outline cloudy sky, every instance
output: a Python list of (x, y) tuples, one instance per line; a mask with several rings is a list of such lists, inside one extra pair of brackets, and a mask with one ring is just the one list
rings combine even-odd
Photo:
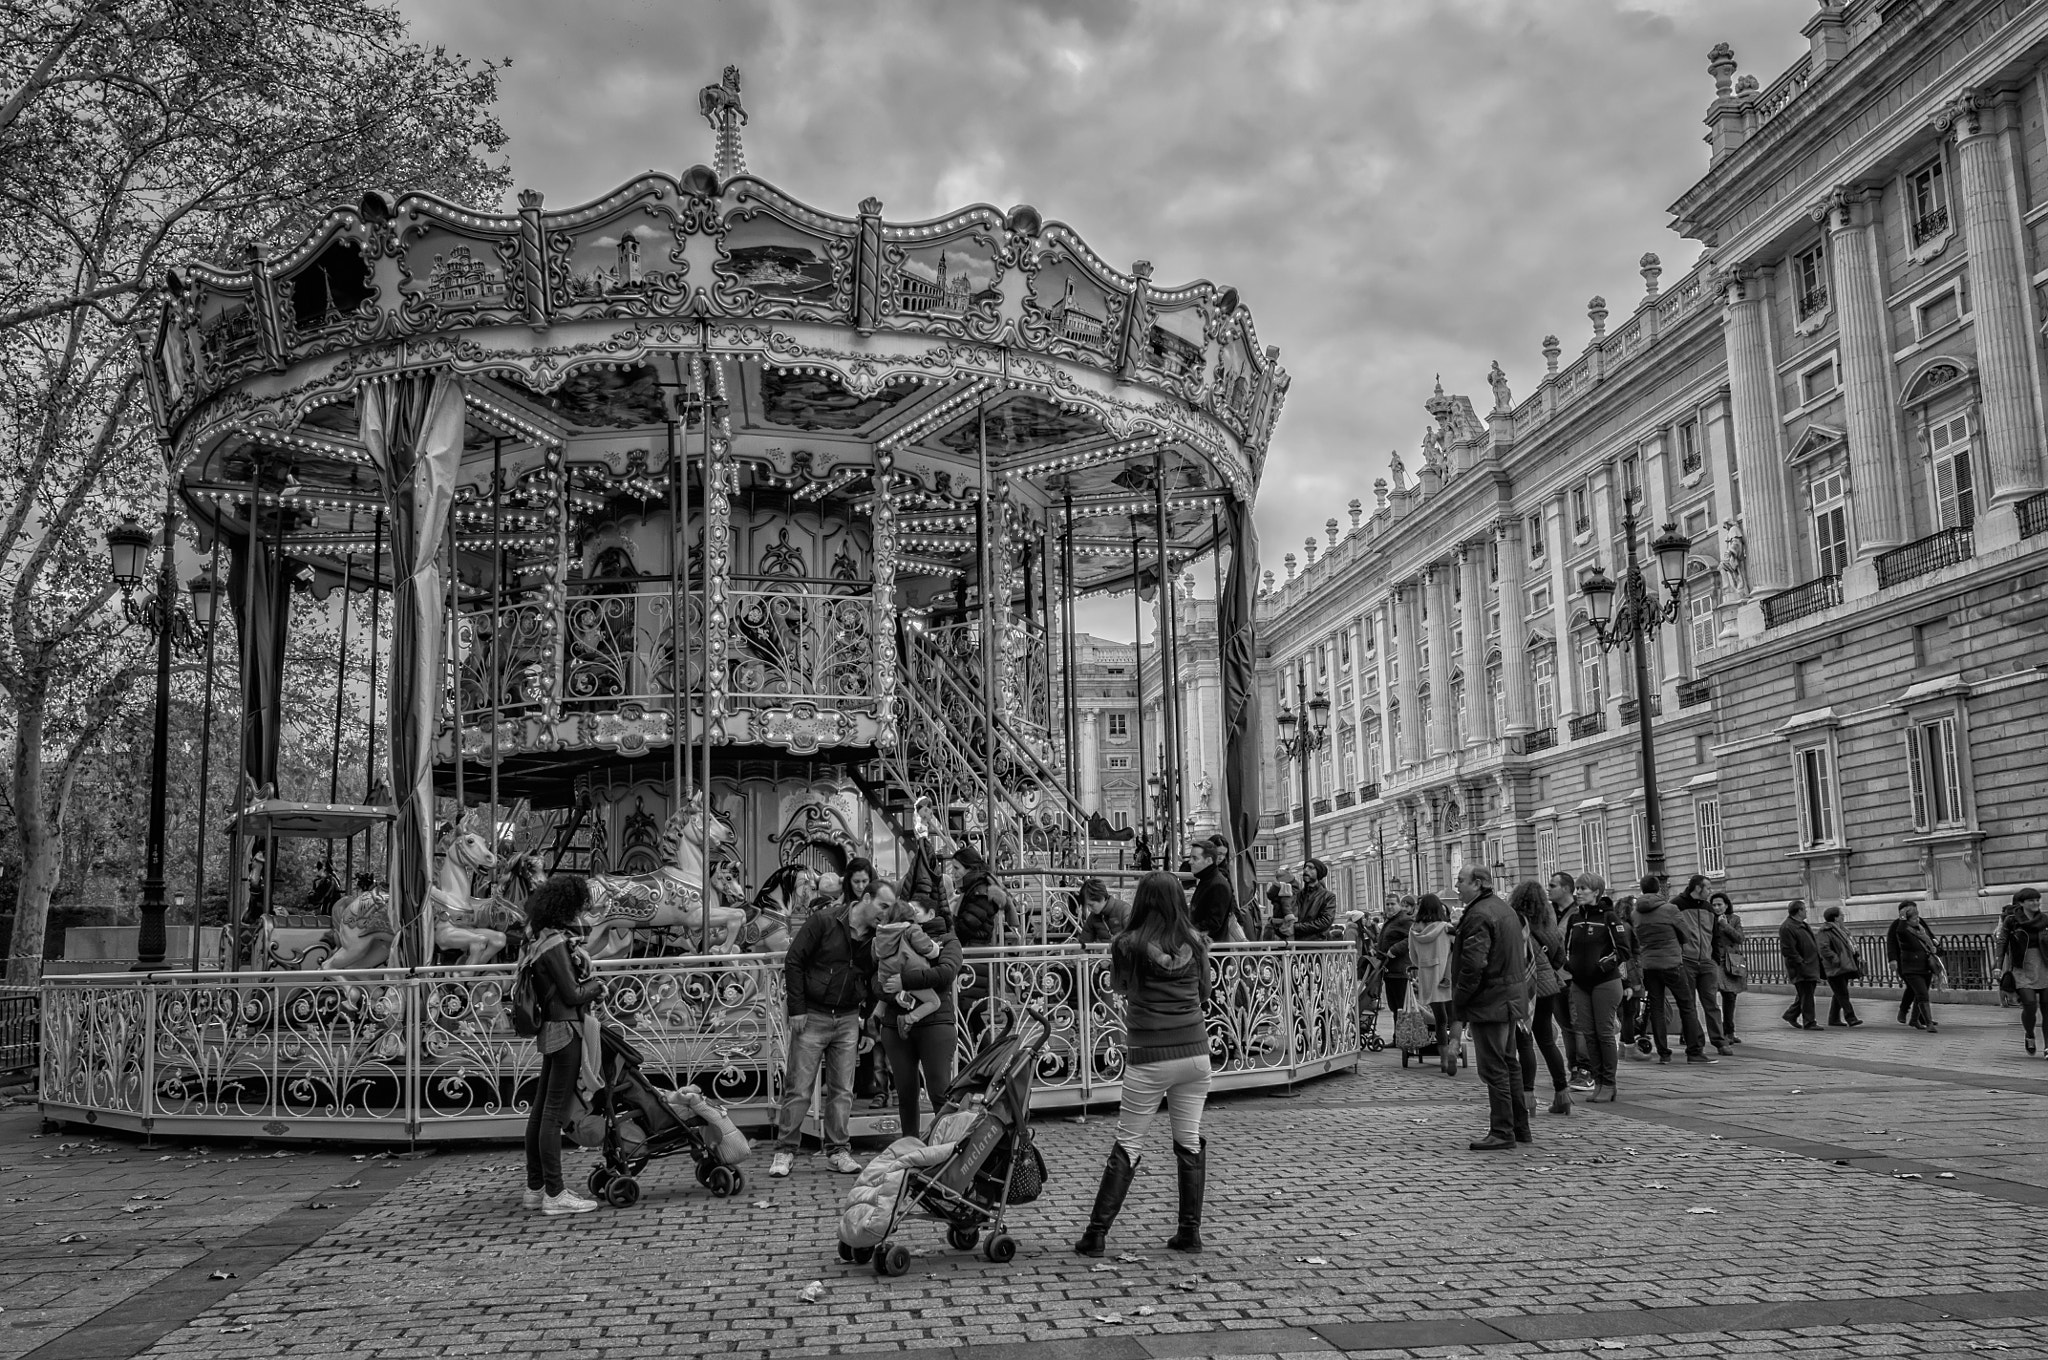
[(1729, 40), (1743, 68), (1767, 84), (1804, 50), (1798, 28), (1813, 7), (1784, 0), (1354, 0), (670, 0), (562, 5), (558, 0), (404, 0), (419, 37), (471, 55), (511, 57), (502, 104), (516, 177), (560, 207), (599, 195), (645, 167), (678, 171), (711, 158), (694, 95), (730, 61), (744, 70), (749, 168), (803, 200), (844, 213), (873, 193), (893, 221), (923, 218), (972, 203), (1030, 204), (1073, 225), (1111, 261), (1152, 260), (1163, 286), (1203, 277), (1237, 286), (1294, 380), (1259, 494), (1263, 557), (1271, 567), (1353, 497), (1366, 499), (1394, 449), (1413, 466), (1434, 374), (1487, 409), (1486, 365), (1498, 358), (1519, 398), (1541, 371), (1540, 337), (1556, 332), (1570, 360), (1590, 335), (1586, 299), (1604, 294), (1619, 320), (1640, 296), (1639, 255), (1659, 252), (1670, 283), (1695, 261), (1698, 248), (1668, 232), (1665, 207), (1705, 171), (1706, 51)]

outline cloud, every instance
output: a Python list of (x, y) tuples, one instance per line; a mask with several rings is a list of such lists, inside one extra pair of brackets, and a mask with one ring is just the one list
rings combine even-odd
[(1498, 358), (1521, 394), (1541, 371), (1540, 337), (1556, 332), (1571, 357), (1591, 334), (1584, 302), (1599, 293), (1623, 316), (1641, 293), (1637, 257), (1658, 251), (1671, 283), (1698, 254), (1668, 231), (1665, 207), (1705, 171), (1706, 49), (1722, 39), (1768, 84), (1804, 47), (1782, 0), (1163, 0), (1149, 4), (1087, 0), (847, 0), (560, 5), (553, 0), (410, 0), (404, 6), (421, 38), (480, 56), (513, 56), (502, 102), (516, 177), (560, 206), (597, 196), (646, 166), (679, 170), (711, 156), (694, 94), (729, 61), (744, 69), (749, 167), (805, 201), (844, 213), (873, 193), (896, 221), (932, 216), (974, 201), (1028, 203), (1076, 228), (1112, 261), (1152, 260), (1162, 285), (1203, 277), (1237, 286), (1295, 379), (1262, 486), (1258, 520), (1272, 565), (1351, 497), (1366, 498), (1395, 448), (1412, 463), (1435, 373), (1449, 390), (1484, 394), (1487, 363)]

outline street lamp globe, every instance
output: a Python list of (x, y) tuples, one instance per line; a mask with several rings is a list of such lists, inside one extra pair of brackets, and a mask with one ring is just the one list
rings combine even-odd
[(1283, 740), (1292, 740), (1294, 735), (1297, 722), (1297, 717), (1291, 708), (1283, 705), (1277, 716), (1277, 720)]
[(192, 617), (195, 625), (202, 630), (210, 629), (215, 621), (219, 584), (211, 574), (203, 573), (192, 578), (187, 585), (192, 604)]
[(1603, 630), (1609, 625), (1613, 617), (1616, 583), (1607, 575), (1602, 567), (1596, 565), (1583, 574), (1581, 582), (1581, 590), (1591, 617), (1596, 627)]
[(1667, 521), (1663, 527), (1663, 533), (1649, 545), (1657, 558), (1662, 581), (1667, 590), (1675, 595), (1684, 586), (1687, 558), (1692, 540), (1677, 528), (1674, 523)]
[(1314, 730), (1319, 734), (1327, 731), (1331, 704), (1327, 694), (1319, 689), (1309, 701), (1308, 706), (1312, 719)]
[(126, 516), (121, 523), (108, 532), (107, 539), (111, 573), (123, 591), (132, 590), (142, 579), (147, 556), (152, 543), (152, 535), (132, 516)]

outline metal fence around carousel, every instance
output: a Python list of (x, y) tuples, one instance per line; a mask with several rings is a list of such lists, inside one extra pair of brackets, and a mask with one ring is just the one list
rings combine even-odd
[[(534, 1044), (512, 1032), (508, 1011), (512, 967), (486, 966), (325, 972), (47, 976), (41, 985), (41, 1103), (48, 1118), (156, 1133), (414, 1141), (519, 1136), (539, 1069)], [(787, 1029), (781, 955), (647, 958), (599, 965), (607, 984), (599, 1013), (631, 1036), (655, 1085), (693, 1084), (727, 1104), (742, 1125), (765, 1126), (780, 1098)], [(1208, 1026), (1218, 1089), (1279, 1085), (1353, 1064), (1360, 1045), (1355, 949), (1347, 944), (1217, 945)], [(971, 975), (962, 978), (959, 1062), (965, 1062), (997, 1035), (1010, 1006), (1037, 1005), (1053, 1022), (1034, 1088), (1034, 1107), (1061, 1108), (1116, 1100), (1122, 1075), (1122, 1003), (1110, 985), (1107, 949), (1068, 945), (967, 951)], [(855, 1133), (893, 1133), (895, 1116), (862, 1112)]]
[[(1945, 988), (1953, 990), (1995, 990), (2000, 969), (1996, 962), (1991, 934), (1946, 934), (1935, 936), (1947, 974)], [(1864, 972), (1854, 985), (1864, 988), (1901, 988), (1903, 984), (1887, 954), (1884, 935), (1852, 934), (1851, 939)], [(1742, 956), (1750, 982), (1767, 985), (1789, 985), (1785, 965), (1774, 933), (1754, 935), (1743, 943)]]

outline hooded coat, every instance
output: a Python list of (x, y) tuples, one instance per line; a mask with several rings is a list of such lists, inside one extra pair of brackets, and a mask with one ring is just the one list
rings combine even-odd
[(1417, 1004), (1448, 1003), (1451, 999), (1451, 944), (1450, 925), (1446, 920), (1413, 925), (1408, 936), (1409, 952), (1413, 978), (1412, 997)]
[(1644, 893), (1636, 898), (1631, 923), (1635, 936), (1637, 959), (1644, 970), (1677, 969), (1685, 960), (1683, 922), (1677, 909), (1659, 893)]

